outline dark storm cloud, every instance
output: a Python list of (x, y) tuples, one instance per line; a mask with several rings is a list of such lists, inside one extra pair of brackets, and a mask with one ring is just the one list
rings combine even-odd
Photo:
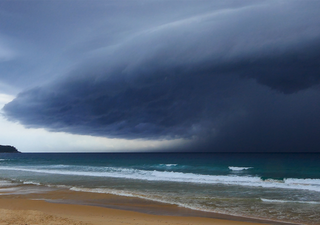
[(320, 18), (318, 14), (320, 3), (313, 1), (262, 1), (258, 3), (252, 2), (235, 7), (223, 5), (212, 10), (202, 11), (196, 14), (152, 26), (144, 26), (112, 43), (90, 50), (83, 62), (72, 71), (59, 76), (56, 80), (22, 92), (11, 102), (3, 108), (7, 118), (18, 121), (28, 127), (42, 127), (49, 130), (109, 137), (160, 139), (186, 138), (196, 140), (191, 150), (224, 151), (295, 151), (304, 150), (313, 151), (320, 148), (315, 138), (320, 136), (320, 125), (317, 119), (320, 112), (319, 106), (320, 58)]

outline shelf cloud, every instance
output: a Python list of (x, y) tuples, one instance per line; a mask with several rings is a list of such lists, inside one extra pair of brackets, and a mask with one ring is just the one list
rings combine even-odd
[[(154, 20), (142, 23), (145, 18), (143, 13), (140, 18), (138, 8), (131, 27), (125, 27), (122, 21), (131, 21), (125, 17), (125, 8), (119, 8), (119, 14), (108, 27), (112, 32), (103, 32), (99, 29), (86, 40), (82, 40), (63, 55), (65, 60), (55, 61), (62, 69), (56, 70), (55, 74), (48, 73), (48, 79), (33, 77), (33, 84), (20, 92), (14, 100), (4, 106), (3, 110), (6, 118), (13, 121), (17, 121), (29, 128), (44, 128), (50, 131), (106, 137), (111, 138), (165, 140), (180, 139), (193, 140), (193, 144), (184, 147), (185, 151), (319, 151), (320, 145), (317, 139), (320, 135), (320, 94), (319, 90), (320, 76), (320, 4), (316, 1), (245, 1), (241, 4), (230, 1), (222, 5), (214, 4), (209, 1), (201, 1), (195, 11), (190, 10), (193, 3), (189, 1), (184, 10), (180, 9), (176, 18), (170, 9), (166, 18), (166, 7), (160, 9)], [(143, 6), (149, 13), (155, 11), (155, 4), (146, 3), (150, 8)], [(55, 54), (57, 48), (53, 45), (52, 50)], [(56, 44), (65, 44), (65, 40)]]

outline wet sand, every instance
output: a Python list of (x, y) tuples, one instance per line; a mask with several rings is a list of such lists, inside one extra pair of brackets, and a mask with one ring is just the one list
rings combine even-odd
[(86, 224), (97, 225), (122, 225), (126, 224), (139, 225), (166, 225), (170, 224), (175, 225), (207, 225), (211, 224), (232, 225), (244, 225), (279, 224), (268, 221), (254, 220), (249, 218), (235, 217), (220, 214), (208, 213), (187, 209), (172, 205), (157, 203), (151, 201), (105, 194), (77, 192), (66, 190), (55, 190), (44, 193), (32, 193), (20, 195), (13, 194), (0, 195), (0, 225), (7, 225), (11, 224), (24, 225), (36, 225), (40, 224), (47, 225), (82, 225)]

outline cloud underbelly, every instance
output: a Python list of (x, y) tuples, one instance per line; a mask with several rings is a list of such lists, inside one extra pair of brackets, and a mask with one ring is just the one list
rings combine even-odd
[[(320, 109), (315, 105), (319, 98), (320, 69), (319, 65), (320, 51), (320, 39), (319, 19), (312, 17), (316, 7), (306, 3), (301, 9), (298, 3), (287, 3), (297, 10), (280, 10), (277, 4), (257, 5), (231, 10), (209, 13), (179, 21), (168, 23), (136, 34), (115, 46), (108, 46), (92, 57), (79, 64), (76, 69), (47, 84), (21, 92), (15, 99), (3, 108), (6, 117), (19, 122), (28, 127), (42, 127), (48, 130), (107, 137), (133, 139), (198, 139), (205, 148), (234, 150), (236, 142), (242, 149), (247, 147), (253, 150), (257, 148), (294, 148), (299, 140), (306, 142), (314, 142), (320, 126), (316, 119)], [(320, 144), (308, 146), (311, 150)], [(286, 140), (294, 139), (289, 144)]]

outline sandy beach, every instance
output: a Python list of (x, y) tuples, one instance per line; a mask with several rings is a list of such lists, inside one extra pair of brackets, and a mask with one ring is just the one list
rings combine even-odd
[[(181, 211), (179, 216), (179, 207), (163, 204), (133, 201), (132, 199), (109, 195), (107, 196), (99, 194), (89, 194), (66, 191), (54, 191), (46, 193), (38, 194), (16, 195), (2, 195), (0, 198), (0, 224), (3, 225), (58, 225), (104, 225), (108, 224), (117, 225), (129, 224), (136, 225), (165, 225), (169, 224), (178, 225), (189, 225), (193, 224), (204, 225), (214, 224), (229, 225), (233, 225), (237, 224), (244, 225), (250, 225), (261, 224), (264, 222), (258, 223), (243, 221), (238, 221), (233, 218), (228, 219), (208, 218), (200, 216), (194, 216), (191, 212), (189, 217), (187, 211)], [(68, 198), (69, 202), (75, 201), (78, 197), (88, 201), (88, 197), (97, 200), (100, 196), (103, 199), (109, 198), (109, 203), (113, 202), (113, 207), (117, 207), (115, 203), (118, 199), (118, 207), (129, 208), (134, 210), (127, 210), (88, 205), (57, 203)], [(145, 213), (148, 208), (151, 213)], [(198, 213), (191, 210), (188, 211)], [(171, 213), (174, 215), (167, 215)]]
[(149, 224), (154, 225), (175, 224), (184, 225), (197, 224), (201, 225), (218, 224), (228, 225), (239, 224), (250, 224), (254, 225), (255, 223), (242, 222), (238, 221), (232, 221), (208, 218), (194, 217), (169, 216), (153, 215), (129, 211), (104, 208), (100, 207), (79, 205), (63, 204), (50, 203), (38, 200), (26, 200), (10, 199), (2, 200), (0, 202), (0, 212), (1, 216), (0, 221), (0, 225), (14, 224), (33, 225), (37, 224), (42, 225), (48, 224), (81, 225), (89, 224), (98, 225), (112, 224), (116, 225), (125, 224), (138, 224), (145, 225)]

